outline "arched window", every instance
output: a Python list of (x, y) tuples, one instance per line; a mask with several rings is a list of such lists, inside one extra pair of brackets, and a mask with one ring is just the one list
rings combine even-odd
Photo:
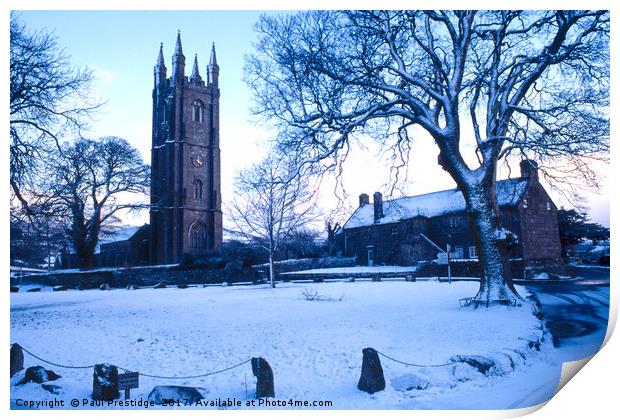
[(192, 105), (192, 121), (201, 122), (203, 122), (204, 108), (204, 104), (199, 100), (195, 100)]
[(192, 224), (189, 229), (189, 238), (190, 248), (195, 250), (206, 249), (206, 239), (207, 235), (206, 226), (202, 223), (197, 221)]
[(202, 200), (203, 192), (203, 185), (202, 181), (196, 179), (193, 181), (194, 187), (194, 198), (197, 200)]

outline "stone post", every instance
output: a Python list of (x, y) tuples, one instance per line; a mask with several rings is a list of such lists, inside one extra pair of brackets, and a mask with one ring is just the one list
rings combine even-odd
[(93, 387), (92, 400), (103, 400), (105, 401), (112, 400), (119, 398), (118, 383), (118, 369), (116, 366), (109, 364), (97, 364), (94, 366), (93, 381)]
[(381, 364), (378, 354), (374, 348), (365, 348), (362, 350), (363, 356), (362, 369), (360, 378), (358, 382), (358, 389), (371, 394), (385, 389), (385, 381)]
[(24, 358), (23, 351), (20, 345), (16, 343), (11, 345), (10, 352), (10, 378), (17, 372), (23, 369)]
[(252, 371), (253, 375), (257, 377), (256, 392), (256, 398), (275, 397), (274, 384), (273, 372), (270, 366), (266, 360), (260, 357), (251, 359)]

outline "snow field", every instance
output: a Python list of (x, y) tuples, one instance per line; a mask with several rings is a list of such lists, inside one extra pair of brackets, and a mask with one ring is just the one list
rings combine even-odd
[[(460, 405), (459, 393), (505, 381), (543, 355), (528, 348), (528, 342), (541, 339), (541, 322), (535, 317), (529, 304), (515, 308), (461, 309), (458, 298), (473, 296), (479, 286), (474, 282), (443, 283), (433, 282), (385, 282), (381, 283), (359, 283), (283, 284), (274, 290), (265, 286), (192, 288), (188, 289), (94, 290), (11, 294), (11, 340), (47, 360), (66, 365), (87, 365), (105, 362), (143, 373), (165, 376), (190, 376), (223, 369), (253, 357), (263, 356), (273, 368), (276, 399), (331, 400), (335, 409), (446, 408)], [(252, 399), (255, 385), (250, 365), (246, 364), (230, 371), (208, 377), (188, 380), (165, 380), (140, 377), (140, 389), (132, 390), (132, 398), (146, 398), (154, 385), (185, 385), (206, 388), (206, 399), (227, 398)], [(443, 364), (456, 355), (477, 355), (493, 359), (497, 364), (489, 378), (463, 363), (439, 368), (414, 368), (381, 358), (387, 385), (385, 391), (369, 395), (357, 389), (364, 347), (371, 347), (402, 361), (419, 364)], [(39, 384), (16, 385), (18, 373), (11, 382), (11, 398), (89, 398), (92, 388), (92, 369), (64, 369), (47, 365), (26, 354), (24, 367), (41, 365), (63, 376), (55, 383), (64, 387), (57, 397), (42, 390)], [(307, 288), (333, 300), (306, 301), (303, 296)], [(479, 407), (493, 406), (492, 398)]]

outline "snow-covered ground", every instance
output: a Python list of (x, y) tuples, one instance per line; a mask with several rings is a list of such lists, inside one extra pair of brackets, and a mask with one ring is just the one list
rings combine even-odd
[[(11, 294), (11, 340), (47, 360), (66, 365), (88, 365), (105, 362), (143, 373), (164, 376), (189, 376), (219, 370), (256, 356), (265, 357), (274, 371), (276, 399), (331, 400), (335, 409), (488, 408), (513, 408), (541, 403), (556, 388), (560, 366), (548, 363), (549, 339), (542, 347), (542, 352), (527, 350), (527, 342), (540, 337), (540, 322), (533, 314), (529, 304), (517, 308), (461, 309), (457, 299), (474, 295), (478, 287), (475, 282), (442, 283), (436, 282), (385, 282), (381, 283), (329, 283), (308, 285), (284, 284), (275, 289), (263, 286), (212, 287), (183, 289), (95, 290)], [(371, 347), (402, 361), (418, 364), (443, 364), (455, 355), (478, 355), (494, 359), (505, 376), (485, 376), (464, 363), (438, 368), (408, 367), (381, 357), (387, 384), (385, 391), (370, 395), (357, 390), (364, 347)], [(207, 399), (225, 398), (252, 399), (255, 383), (249, 363), (232, 370), (205, 378), (176, 381), (140, 377), (140, 388), (132, 391), (132, 398), (146, 398), (155, 385), (185, 385), (205, 388)], [(12, 379), (11, 400), (14, 407), (15, 399), (89, 398), (92, 390), (92, 369), (65, 369), (47, 365), (26, 354), (24, 367), (41, 365), (63, 376), (54, 383), (63, 387), (58, 396), (47, 393), (38, 384), (16, 385)], [(421, 379), (430, 383), (425, 390), (396, 390)], [(303, 294), (309, 287), (330, 300), (305, 300)], [(527, 356), (525, 361), (513, 349)]]

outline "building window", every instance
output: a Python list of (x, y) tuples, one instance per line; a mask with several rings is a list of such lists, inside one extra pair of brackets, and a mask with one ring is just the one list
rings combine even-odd
[(456, 228), (458, 224), (456, 218), (450, 218), (449, 221), (449, 227), (452, 228)]
[(203, 122), (204, 110), (204, 104), (199, 100), (195, 100), (192, 105), (192, 121), (199, 122)]
[(407, 226), (408, 233), (411, 234), (415, 233), (415, 226), (413, 222), (409, 222)]
[(193, 249), (198, 250), (206, 248), (206, 227), (203, 223), (199, 222), (195, 222), (190, 226), (189, 231), (189, 236), (190, 248)]
[(546, 204), (546, 208), (549, 212), (551, 209), (551, 204), (552, 203), (548, 202)]
[(394, 235), (398, 235), (399, 231), (398, 226), (392, 226), (391, 229), (391, 234)]
[(528, 204), (527, 199), (524, 199), (523, 202), (523, 208), (528, 208)]
[(203, 195), (203, 184), (201, 180), (195, 179), (193, 183), (194, 185), (194, 199), (199, 200), (201, 200)]
[(365, 230), (364, 237), (367, 241), (368, 240), (371, 238), (371, 232), (370, 228), (368, 228)]
[(454, 247), (454, 250), (455, 258), (459, 258), (459, 259), (464, 257), (463, 248), (462, 246), (458, 245)]
[(469, 246), (469, 258), (474, 259), (478, 257), (476, 251), (476, 247), (474, 246)]

